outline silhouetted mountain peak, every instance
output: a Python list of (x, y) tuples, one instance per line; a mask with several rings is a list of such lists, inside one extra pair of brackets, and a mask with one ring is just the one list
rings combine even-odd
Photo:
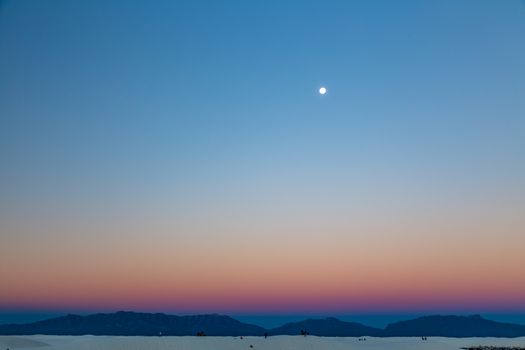
[(354, 322), (346, 322), (333, 317), (318, 319), (310, 318), (302, 321), (287, 323), (271, 330), (266, 330), (259, 326), (243, 323), (226, 315), (212, 314), (183, 316), (169, 315), (161, 313), (140, 313), (129, 311), (120, 311), (113, 313), (101, 313), (84, 316), (72, 314), (27, 324), (12, 324), (0, 325), (0, 335), (21, 335), (38, 334), (61, 335), (82, 335), (86, 334), (101, 335), (143, 335), (147, 336), (170, 335), (180, 336), (202, 334), (216, 336), (232, 336), (247, 335), (260, 336), (267, 332), (273, 335), (297, 335), (306, 332), (312, 335), (327, 336), (432, 336), (457, 337), (512, 337), (525, 336), (525, 326), (488, 320), (478, 315), (463, 316), (443, 315), (432, 315), (390, 324), (383, 330)]
[(113, 313), (102, 313), (85, 316), (69, 315), (21, 325), (0, 325), (0, 334), (20, 335), (25, 334), (76, 335), (90, 334), (95, 335), (175, 335), (194, 335), (199, 332), (209, 335), (220, 336), (255, 335), (262, 335), (265, 331), (262, 327), (243, 323), (228, 316), (215, 314), (206, 315), (184, 316), (167, 315), (162, 313), (139, 313), (127, 311), (120, 311)]
[(480, 337), (484, 336), (501, 337), (516, 337), (525, 335), (525, 326), (507, 323), (502, 323), (486, 319), (478, 315), (462, 316), (446, 315), (448, 316), (438, 315), (433, 315), (389, 324), (385, 329), (384, 334), (387, 336), (434, 336), (457, 337)]
[(309, 334), (321, 336), (352, 336), (375, 335), (380, 335), (382, 330), (353, 322), (348, 322), (342, 321), (334, 317), (328, 317), (330, 318), (318, 319), (307, 319), (303, 321), (288, 323), (280, 327), (275, 328), (269, 331), (271, 335), (296, 335), (301, 333), (301, 331), (307, 331)]

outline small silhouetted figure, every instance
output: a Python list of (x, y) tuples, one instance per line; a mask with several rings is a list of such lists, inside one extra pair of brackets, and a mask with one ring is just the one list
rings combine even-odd
[(268, 334), (266, 331), (264, 334), (264, 335), (265, 340), (268, 336)]
[(200, 331), (198, 332), (197, 332), (196, 336), (201, 337), (206, 336), (205, 332), (204, 331)]
[(253, 346), (254, 345), (250, 344), (250, 348), (253, 348)]

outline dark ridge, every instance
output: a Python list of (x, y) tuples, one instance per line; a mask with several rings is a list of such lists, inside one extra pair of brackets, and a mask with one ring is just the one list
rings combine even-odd
[(262, 336), (266, 334), (273, 335), (306, 335), (352, 337), (373, 336), (381, 337), (402, 336), (428, 337), (432, 336), (455, 337), (516, 337), (525, 336), (525, 325), (497, 322), (485, 319), (478, 315), (468, 316), (428, 316), (389, 324), (384, 330), (367, 326), (359, 323), (342, 321), (336, 318), (312, 319), (291, 323), (269, 330), (255, 325), (243, 323), (228, 316), (215, 314), (187, 316), (168, 315), (161, 313), (141, 313), (120, 311), (115, 313), (100, 313), (86, 316), (68, 315), (26, 324), (8, 324), (0, 325), (0, 335), (30, 335), (35, 334), (58, 335), (88, 335), (153, 336), (167, 335), (172, 336), (186, 336), (190, 335), (209, 336)]
[(432, 336), (455, 337), (514, 337), (525, 336), (525, 326), (516, 324), (498, 322), (485, 319), (478, 315), (466, 316), (446, 316), (436, 315), (417, 318), (412, 320), (402, 321), (390, 324), (384, 329), (384, 336)]
[(383, 333), (381, 329), (370, 327), (359, 323), (342, 321), (336, 318), (330, 317), (332, 318), (318, 319), (308, 319), (303, 321), (287, 323), (285, 325), (269, 330), (269, 335), (296, 335), (301, 333), (301, 331), (307, 331), (310, 335), (325, 336), (337, 336), (348, 337), (371, 336), (379, 336)]
[(0, 326), (0, 334), (7, 335), (23, 335), (36, 334), (59, 335), (137, 335), (148, 336), (169, 335), (176, 336), (193, 335), (203, 331), (206, 335), (219, 336), (262, 335), (266, 331), (261, 327), (243, 323), (227, 316), (214, 314), (206, 315), (184, 316), (167, 315), (162, 313), (141, 313), (120, 311), (115, 313), (102, 313), (85, 316), (69, 315), (26, 324), (9, 324)]

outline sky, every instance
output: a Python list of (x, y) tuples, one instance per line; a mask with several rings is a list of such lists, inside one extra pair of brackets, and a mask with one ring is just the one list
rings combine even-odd
[[(0, 313), (137, 310), (185, 314), (217, 312), (238, 315), (351, 315), (441, 313), (525, 314), (525, 2), (517, 0), (369, 1), (239, 1), (23, 1), (0, 1)], [(324, 96), (317, 92), (322, 85), (329, 90)]]

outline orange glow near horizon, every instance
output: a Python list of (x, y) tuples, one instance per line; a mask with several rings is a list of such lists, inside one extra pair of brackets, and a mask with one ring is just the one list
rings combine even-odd
[[(510, 234), (491, 238), (504, 225), (491, 219), (480, 218), (476, 224), (427, 228), (414, 222), (390, 222), (388, 226), (373, 224), (367, 225), (357, 219), (345, 229), (342, 225), (325, 224), (332, 230), (323, 232), (310, 220), (297, 226), (275, 221), (272, 225), (281, 224), (289, 230), (287, 235), (271, 235), (243, 225), (215, 225), (215, 234), (198, 239), (199, 233), (186, 226), (190, 233), (187, 239), (170, 238), (172, 228), (156, 226), (159, 231), (140, 235), (144, 227), (123, 226), (104, 237), (105, 245), (99, 245), (101, 234), (108, 231), (104, 225), (94, 229), (92, 233), (72, 237), (59, 233), (27, 241), (22, 232), (12, 238), (9, 249), (2, 249), (2, 257), (11, 264), (2, 270), (1, 307), (9, 307), (105, 309), (227, 311), (273, 311), (408, 310), (444, 308), (474, 309), (478, 308), (511, 309), (525, 307), (525, 279), (522, 274), (523, 260), (520, 231), (522, 226), (505, 227)], [(463, 235), (454, 238), (453, 229), (462, 229)], [(390, 229), (391, 235), (379, 231)], [(90, 239), (94, 233), (98, 240)]]

